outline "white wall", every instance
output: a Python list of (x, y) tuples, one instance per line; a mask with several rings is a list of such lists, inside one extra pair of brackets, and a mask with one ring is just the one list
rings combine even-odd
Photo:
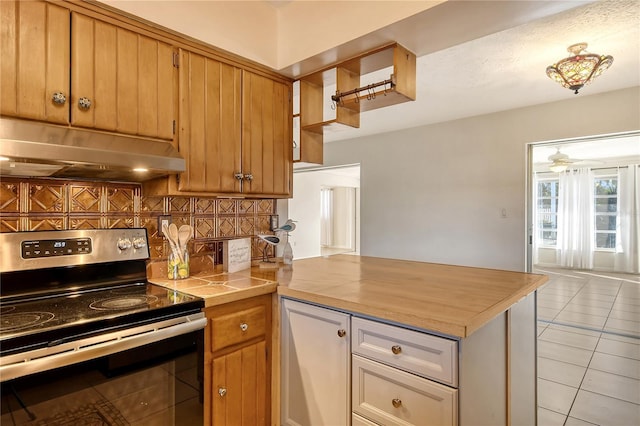
[(298, 221), (296, 229), (290, 236), (290, 241), (294, 254), (294, 259), (298, 259), (310, 257), (316, 257), (321, 255), (320, 233), (320, 190), (322, 186), (338, 186), (359, 188), (360, 180), (340, 175), (333, 175), (328, 171), (294, 172), (294, 202), (288, 202), (288, 209), (289, 217)]
[[(640, 86), (618, 91), (589, 96), (571, 94), (568, 100), (420, 127), (384, 134), (325, 144), (325, 166), (361, 163), (361, 254), (365, 255), (525, 271), (527, 173), (526, 166), (527, 144), (534, 142), (640, 130)], [(301, 192), (303, 185), (297, 180), (294, 188), (295, 196)], [(500, 217), (503, 207), (507, 213), (507, 218)]]

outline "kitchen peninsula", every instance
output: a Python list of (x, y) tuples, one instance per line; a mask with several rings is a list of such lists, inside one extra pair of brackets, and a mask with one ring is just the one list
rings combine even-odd
[(278, 277), (278, 293), (281, 298), (282, 405), (281, 424), (346, 424), (363, 425), (386, 424), (458, 424), (462, 425), (535, 424), (536, 409), (535, 374), (535, 291), (547, 281), (547, 276), (506, 271), (347, 255), (296, 260), (291, 270), (280, 270)]

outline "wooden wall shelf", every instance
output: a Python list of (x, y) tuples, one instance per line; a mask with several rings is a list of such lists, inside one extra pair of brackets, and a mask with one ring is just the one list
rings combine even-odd
[[(300, 142), (300, 161), (319, 164), (323, 163), (322, 149), (324, 128), (344, 126), (355, 128), (360, 127), (360, 112), (381, 108), (416, 99), (416, 55), (400, 45), (393, 43), (306, 76), (300, 78), (300, 123), (301, 127)], [(381, 85), (374, 89), (366, 89), (367, 85), (361, 86), (361, 76), (392, 67), (392, 74), (381, 80), (392, 80), (392, 84)], [(335, 118), (326, 119), (323, 115), (323, 105), (332, 99), (323, 99), (325, 87), (336, 84), (336, 95), (340, 98), (335, 104)], [(338, 95), (349, 92), (356, 92), (345, 96)]]

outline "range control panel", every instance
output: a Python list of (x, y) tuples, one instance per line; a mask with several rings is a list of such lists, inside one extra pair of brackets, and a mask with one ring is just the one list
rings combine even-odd
[(61, 256), (70, 255), (87, 254), (92, 252), (92, 243), (90, 238), (69, 238), (67, 239), (45, 240), (40, 240), (22, 241), (21, 246), (21, 254), (23, 259)]

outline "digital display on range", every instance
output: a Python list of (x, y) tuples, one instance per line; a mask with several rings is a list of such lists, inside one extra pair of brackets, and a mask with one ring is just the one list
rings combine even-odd
[(35, 258), (59, 256), (85, 254), (91, 253), (92, 249), (91, 238), (72, 238), (70, 239), (48, 240), (41, 240), (23, 241), (21, 244), (21, 252), (22, 258)]

